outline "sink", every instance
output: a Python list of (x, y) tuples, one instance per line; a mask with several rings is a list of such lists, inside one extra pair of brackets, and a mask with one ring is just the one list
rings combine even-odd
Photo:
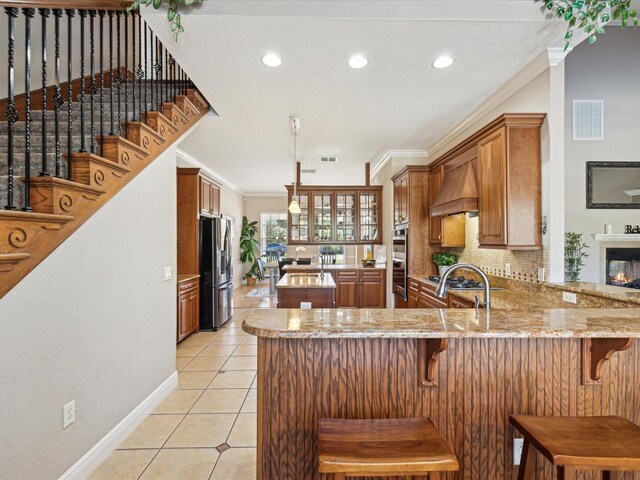
[(317, 278), (321, 275), (317, 273), (290, 273), (292, 274), (288, 274), (290, 279), (291, 278)]

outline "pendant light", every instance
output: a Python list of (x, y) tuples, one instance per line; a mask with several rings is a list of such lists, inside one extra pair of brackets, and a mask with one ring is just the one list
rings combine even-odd
[(297, 185), (298, 181), (297, 176), (297, 134), (299, 133), (300, 125), (299, 118), (294, 116), (289, 116), (293, 137), (293, 141), (294, 153), (293, 157), (294, 165), (294, 189), (291, 202), (288, 209), (291, 214), (301, 214), (301, 209), (297, 194)]

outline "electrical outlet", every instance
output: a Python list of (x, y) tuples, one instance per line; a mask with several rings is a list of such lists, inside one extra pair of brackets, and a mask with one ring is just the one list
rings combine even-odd
[(523, 450), (523, 445), (524, 439), (522, 438), (514, 438), (513, 449), (513, 453), (514, 465), (520, 465), (521, 461), (521, 458)]
[(311, 309), (312, 307), (312, 302), (301, 302), (300, 305), (300, 309)]
[(563, 301), (568, 303), (577, 304), (577, 297), (575, 293), (567, 292), (563, 292), (562, 297)]
[(168, 267), (164, 267), (164, 280), (166, 281), (171, 280), (172, 276), (172, 270), (171, 266), (166, 266)]
[(505, 276), (511, 276), (511, 265), (510, 263), (506, 263), (505, 266)]
[(63, 408), (63, 429), (66, 429), (70, 425), (75, 422), (75, 400), (73, 400), (67, 404)]
[(544, 282), (545, 280), (545, 268), (541, 267), (539, 268), (538, 269), (538, 281), (540, 282)]

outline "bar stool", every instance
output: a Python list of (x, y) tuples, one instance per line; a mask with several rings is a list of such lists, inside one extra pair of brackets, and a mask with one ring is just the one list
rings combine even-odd
[(603, 480), (610, 480), (610, 471), (631, 471), (640, 470), (640, 427), (622, 417), (616, 416), (572, 417), (550, 417), (519, 415), (512, 415), (509, 422), (524, 436), (524, 446), (517, 480), (532, 480), (534, 476), (534, 466), (533, 449), (535, 448), (554, 465), (557, 466), (558, 480), (566, 480), (573, 479), (577, 469), (601, 470)]
[(327, 479), (342, 480), (347, 477), (364, 476), (412, 476), (432, 480), (441, 480), (440, 472), (455, 471), (459, 469), (458, 461), (433, 423), (427, 418), (378, 419), (368, 420), (331, 419), (319, 419), (319, 472), (327, 475)]

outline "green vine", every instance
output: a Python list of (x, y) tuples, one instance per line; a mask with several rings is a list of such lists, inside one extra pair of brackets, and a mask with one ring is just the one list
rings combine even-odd
[(611, 20), (620, 20), (622, 28), (631, 25), (638, 26), (637, 12), (631, 8), (631, 0), (576, 0), (572, 1), (562, 0), (544, 0), (546, 8), (567, 22), (567, 29), (565, 35), (565, 51), (569, 48), (575, 30), (584, 30), (588, 37), (589, 44), (595, 43), (598, 35), (604, 34), (603, 26)]
[[(183, 5), (188, 7), (194, 4), (203, 2), (205, 0), (169, 0), (169, 8), (167, 13), (167, 17), (170, 23), (174, 38), (175, 41), (177, 41), (180, 33), (184, 32), (181, 22), (181, 16), (178, 12), (179, 5)], [(142, 5), (147, 6), (152, 5), (155, 9), (159, 9), (164, 0), (134, 0), (127, 9), (127, 12), (138, 11)]]

